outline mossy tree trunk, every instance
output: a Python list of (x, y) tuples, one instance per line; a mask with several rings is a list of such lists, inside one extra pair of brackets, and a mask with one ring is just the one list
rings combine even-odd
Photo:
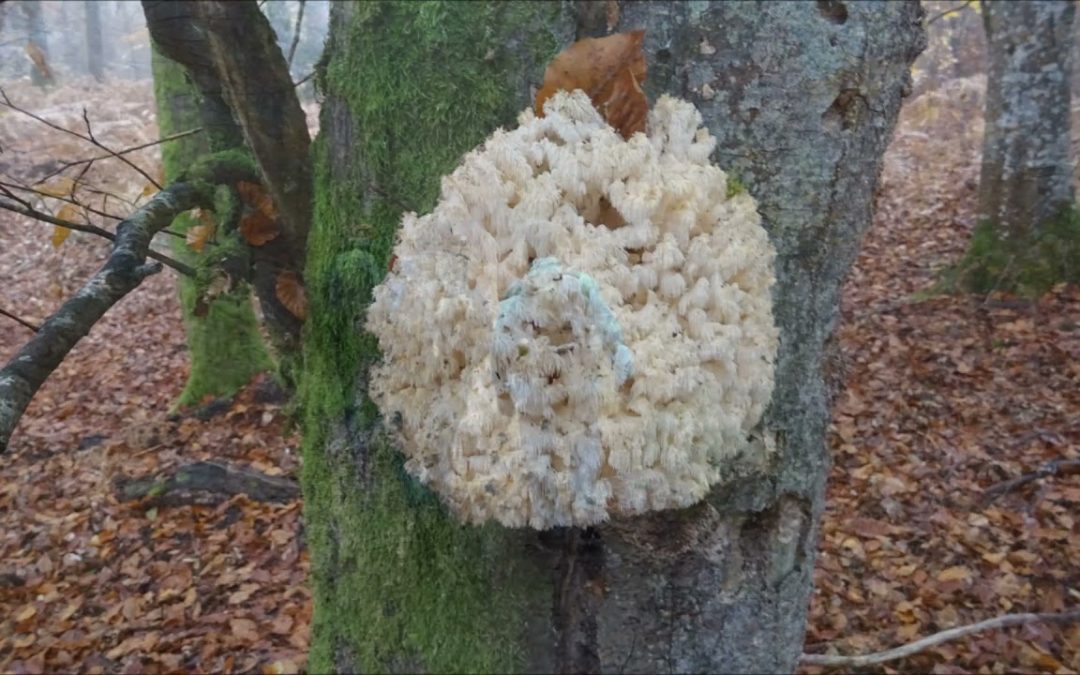
[(801, 650), (828, 461), (824, 443), (829, 391), (823, 371), (836, 321), (840, 287), (870, 222), (872, 195), (902, 97), (909, 87), (908, 68), (924, 44), (919, 3), (625, 3), (614, 30), (645, 28), (650, 97), (666, 91), (694, 101), (719, 142), (715, 161), (736, 174), (755, 197), (778, 253), (774, 314), (782, 332), (775, 395), (765, 423), (778, 439), (773, 464), (693, 508), (584, 530), (538, 532), (459, 526), (431, 494), (406, 474), (366, 393), (367, 371), (378, 357), (375, 340), (360, 329), (372, 288), (383, 276), (402, 210), (430, 211), (442, 176), (452, 170), (461, 156), (527, 105), (549, 58), (579, 35), (606, 33), (609, 15), (586, 3), (342, 3), (335, 6), (321, 86), (326, 95), (319, 141), (314, 146), (316, 213), (306, 272), (311, 302), (302, 392), (305, 412), (304, 492), (316, 601), (311, 670), (464, 671), (776, 672), (792, 670)]
[(979, 194), (979, 221), (958, 272), (959, 283), (968, 290), (984, 292), (1000, 289), (1037, 295), (1058, 281), (1080, 281), (1080, 224), (1073, 208), (1073, 171), (1070, 132), (1070, 83), (1075, 3), (1064, 0), (1049, 0), (1041, 2), (982, 2), (982, 11), (989, 57), (983, 150)]
[(1070, 131), (1070, 53), (1073, 37), (1072, 27), (1076, 4), (1066, 0), (1049, 0), (1041, 2), (983, 2), (983, 17), (988, 43), (989, 66), (987, 86), (985, 131), (980, 184), (980, 217), (996, 224), (1002, 237), (1021, 241), (1031, 231), (1039, 227), (1073, 200)]
[[(240, 282), (231, 291), (219, 296), (203, 308), (199, 302), (201, 284), (195, 279), (181, 277), (178, 282), (191, 366), (187, 383), (178, 400), (178, 405), (196, 404), (205, 396), (229, 396), (249, 381), (256, 373), (272, 370), (273, 364), (260, 333), (249, 286)], [(198, 94), (181, 66), (154, 50), (152, 61), (160, 133), (165, 136), (203, 126)], [(163, 143), (162, 154), (166, 180), (170, 182), (212, 149), (206, 132)], [(183, 239), (172, 238), (174, 255), (192, 266), (199, 266), (201, 255), (192, 250)], [(174, 222), (173, 229), (183, 234), (196, 223), (186, 213)], [(230, 135), (218, 133), (214, 137), (215, 150), (224, 149), (230, 142)], [(239, 135), (231, 135), (239, 143)]]

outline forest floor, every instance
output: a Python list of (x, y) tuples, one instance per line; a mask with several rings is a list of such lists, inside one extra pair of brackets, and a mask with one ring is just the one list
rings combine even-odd
[[(989, 501), (986, 490), (1053, 460), (1080, 459), (1080, 288), (1062, 286), (1033, 302), (1002, 296), (926, 297), (938, 271), (961, 254), (973, 223), (978, 157), (980, 86), (966, 81), (951, 91), (922, 97), (909, 105), (887, 159), (875, 222), (845, 289), (839, 337), (846, 389), (838, 396), (829, 440), (833, 461), (806, 650), (850, 655), (889, 648), (947, 628), (1013, 612), (1056, 612), (1080, 605), (1080, 531), (1074, 518), (1080, 504), (1080, 477), (1046, 477)], [(297, 475), (297, 436), (267, 380), (258, 380), (232, 400), (177, 413), (170, 408), (183, 386), (188, 366), (172, 271), (153, 277), (106, 315), (74, 350), (33, 400), (0, 467), (0, 671), (294, 671), (304, 666), (311, 609), (300, 502), (260, 503), (239, 495), (189, 505), (122, 500), (116, 481), (159, 474), (194, 461), (211, 460), (287, 478)], [(102, 263), (107, 243), (77, 232), (55, 248), (52, 227), (0, 212), (0, 308), (39, 323)], [(887, 671), (1035, 672), (1080, 670), (1080, 626), (1030, 625), (966, 637), (883, 667)], [(119, 148), (156, 138), (149, 84), (116, 82), (108, 86), (72, 85), (43, 95), (27, 87), (8, 88), (12, 100), (76, 129), (86, 104), (98, 137)], [(0, 173), (32, 180), (54, 169), (58, 160), (93, 156), (94, 149), (5, 110), (0, 113)], [(112, 162), (95, 165), (86, 180), (134, 202), (145, 198), (145, 180)], [(0, 316), (0, 360), (6, 361), (31, 334), (27, 329)], [(154, 167), (157, 153), (150, 148), (135, 160)]]

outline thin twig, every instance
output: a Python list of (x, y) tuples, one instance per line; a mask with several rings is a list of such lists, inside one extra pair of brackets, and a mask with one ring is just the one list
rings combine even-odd
[(90, 213), (103, 217), (119, 221), (124, 219), (123, 217), (101, 210), (97, 209), (70, 197), (60, 196), (37, 189), (31, 186), (24, 185), (17, 183), (12, 183), (4, 181), (0, 181), (0, 187), (7, 189), (14, 189), (35, 194), (42, 197), (46, 197), (59, 200), (79, 207)]
[[(27, 216), (37, 220), (73, 230), (96, 235), (114, 241), (116, 236), (108, 231), (90, 224), (82, 224), (60, 219), (32, 208), (25, 207), (0, 201), (0, 208)], [(193, 277), (197, 274), (192, 267), (150, 249), (147, 256), (160, 262), (186, 276)]]
[(840, 666), (858, 668), (887, 662), (913, 655), (940, 644), (982, 631), (1020, 625), (1034, 622), (1067, 623), (1080, 621), (1080, 608), (1060, 613), (1026, 613), (1005, 615), (973, 624), (948, 629), (896, 648), (880, 652), (862, 655), (849, 656), (818, 654), (803, 654), (800, 661), (805, 665)]
[[(91, 136), (85, 136), (78, 132), (65, 128), (29, 111), (15, 105), (1, 88), (0, 91), (0, 104), (25, 115), (53, 129), (70, 135), (90, 143), (120, 160), (149, 180), (158, 190), (163, 189), (161, 185), (148, 173), (125, 157), (119, 155), (114, 151), (101, 143)], [(88, 128), (90, 124), (84, 108), (84, 119)]]
[(305, 83), (311, 79), (315, 76), (316, 72), (314, 69), (302, 78), (294, 83), (294, 88), (298, 87)]
[(151, 141), (119, 150), (113, 154), (105, 154), (83, 159), (66, 162), (56, 169), (42, 177), (37, 182), (43, 182), (57, 175), (70, 168), (83, 164), (87, 164), (106, 159), (117, 157), (150, 147), (179, 139), (202, 132), (203, 127), (197, 127), (189, 130), (180, 132)]
[(40, 331), (40, 327), (9, 312), (0, 307), (0, 314), (15, 321), (34, 332)]
[(934, 22), (953, 12), (963, 10), (975, 0), (967, 0), (959, 5), (942, 11), (932, 16), (925, 22), (925, 26), (928, 26)]
[(300, 0), (298, 13), (294, 28), (294, 32), (288, 54), (287, 59), (287, 65), (289, 70), (291, 70), (295, 53), (300, 39), (301, 33), (302, 22), (305, 6), (305, 0)]

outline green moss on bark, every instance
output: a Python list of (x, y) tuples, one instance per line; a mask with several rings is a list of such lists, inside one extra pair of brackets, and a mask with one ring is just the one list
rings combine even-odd
[(961, 290), (983, 294), (998, 291), (1012, 292), (1029, 297), (1035, 297), (1044, 293), (1057, 283), (1080, 283), (1080, 210), (1075, 206), (1070, 206), (1022, 237), (1005, 237), (995, 223), (986, 221), (976, 226), (964, 258), (954, 267), (946, 270), (938, 287), (942, 291)]
[(349, 3), (337, 8), (320, 85), (326, 96), (320, 137), (313, 146), (316, 202), (305, 273), (311, 306), (305, 339), (305, 371), (301, 389), (305, 420), (303, 482), (315, 597), (310, 669), (323, 672), (346, 666), (365, 671), (481, 672), (514, 670), (523, 666), (525, 620), (532, 602), (552, 591), (508, 582), (527, 561), (512, 554), (522, 535), (495, 527), (464, 527), (453, 520), (434, 496), (404, 472), (399, 454), (386, 439), (375, 407), (366, 395), (367, 372), (379, 357), (376, 340), (362, 328), (372, 289), (383, 277), (403, 210), (430, 211), (436, 200), (441, 176), (452, 171), (462, 156), (499, 126), (511, 124), (527, 100), (529, 79), (536, 81), (564, 38), (555, 34), (563, 12), (557, 3)]
[[(191, 366), (188, 380), (176, 404), (180, 406), (195, 404), (207, 396), (229, 396), (244, 385), (257, 373), (273, 369), (273, 364), (260, 333), (247, 284), (239, 284), (230, 292), (216, 298), (203, 316), (196, 315), (195, 308), (200, 291), (197, 280), (181, 277), (178, 282)], [(187, 80), (182, 67), (154, 51), (153, 67), (160, 134), (167, 135), (199, 127), (201, 123), (195, 90)], [(202, 133), (162, 144), (162, 155), (166, 180), (172, 181), (198, 163), (210, 150)], [(173, 256), (191, 265), (200, 266), (203, 257), (189, 248), (183, 239), (173, 238)], [(187, 214), (177, 217), (172, 226), (173, 231), (184, 233), (195, 223)]]

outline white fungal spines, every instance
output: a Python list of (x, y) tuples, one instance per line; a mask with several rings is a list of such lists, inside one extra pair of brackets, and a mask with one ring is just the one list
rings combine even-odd
[(401, 411), (401, 446), (408, 470), (429, 485), (462, 520), (539, 528), (594, 524), (608, 518), (694, 504), (753, 449), (747, 438), (771, 396), (777, 333), (771, 317), (772, 249), (749, 195), (727, 196), (725, 174), (707, 161), (714, 144), (692, 104), (663, 96), (651, 111), (647, 134), (624, 140), (601, 119), (582, 92), (559, 93), (548, 100), (544, 119), (524, 111), (515, 130), (497, 132), (443, 180), (441, 200), (430, 215), (404, 217), (393, 270), (376, 290), (366, 326), (378, 337), (385, 360), (374, 370), (370, 393), (384, 412)]

